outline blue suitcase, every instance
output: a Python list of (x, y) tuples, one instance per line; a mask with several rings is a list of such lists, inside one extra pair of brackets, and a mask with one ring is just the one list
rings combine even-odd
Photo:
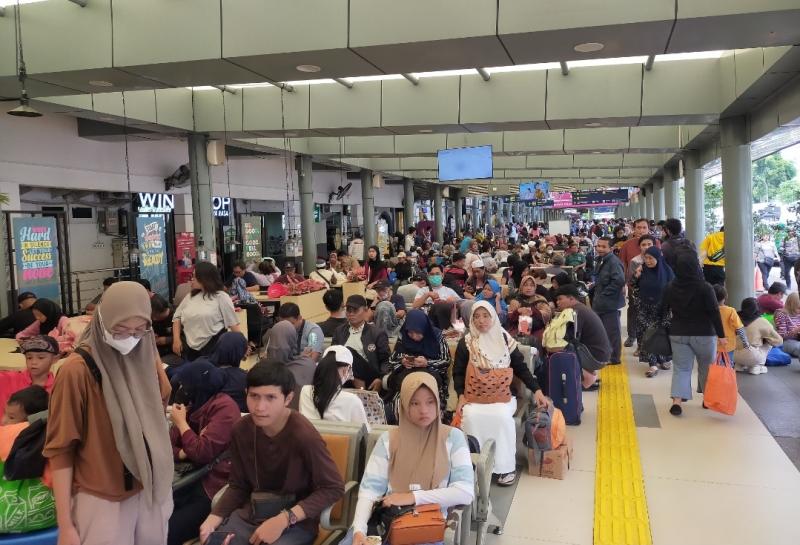
[(562, 351), (550, 355), (548, 363), (548, 395), (553, 400), (553, 404), (562, 411), (567, 425), (579, 425), (581, 421), (581, 414), (583, 409), (582, 400), (581, 368), (576, 354), (572, 352)]

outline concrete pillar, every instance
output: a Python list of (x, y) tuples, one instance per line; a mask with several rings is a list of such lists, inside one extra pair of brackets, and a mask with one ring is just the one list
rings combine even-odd
[(690, 152), (685, 157), (685, 213), (686, 217), (685, 226), (686, 237), (698, 245), (705, 235), (704, 194), (704, 186), (703, 171), (698, 152)]
[(653, 185), (654, 193), (654, 204), (653, 219), (657, 222), (664, 219), (665, 213), (665, 197), (664, 184), (663, 180), (656, 180)]
[(414, 180), (405, 178), (404, 181), (404, 217), (405, 221), (404, 230), (404, 234), (408, 234), (408, 229), (416, 224), (414, 216)]
[(363, 222), (363, 228), (364, 230), (363, 237), (365, 249), (364, 256), (368, 255), (366, 249), (370, 246), (376, 244), (376, 239), (374, 195), (372, 180), (373, 172), (370, 170), (362, 169), (360, 175), (362, 192)]
[(754, 297), (753, 221), (752, 212), (752, 162), (750, 148), (748, 125), (745, 116), (720, 119), (721, 153), (723, 189), (723, 212), (725, 231), (725, 254), (726, 288), (728, 292), (728, 304), (738, 309), (743, 298)]
[(646, 219), (650, 220), (654, 219), (655, 215), (654, 213), (655, 209), (654, 205), (655, 203), (655, 199), (654, 195), (655, 191), (654, 184), (652, 183), (645, 187), (646, 194), (645, 201), (645, 211), (644, 215)]
[(455, 189), (451, 188), (451, 194), (454, 194), (455, 224), (456, 236), (459, 236), (463, 232), (464, 228), (463, 214), (464, 210), (463, 206), (464, 200), (463, 196), (464, 194), (464, 189)]
[(665, 168), (663, 180), (665, 199), (665, 216), (663, 219), (680, 217), (679, 186), (679, 181), (676, 177), (672, 168)]
[[(7, 316), (13, 311), (17, 309), (17, 304), (12, 291), (12, 287), (9, 282), (9, 277), (4, 271), (0, 271), (0, 293), (8, 294), (8, 297), (0, 297), (0, 310), (3, 316)], [(0, 193), (5, 194), (8, 198), (8, 204), (1, 205), (0, 209), (5, 210), (21, 210), (19, 184), (11, 182), (0, 182)], [(5, 263), (7, 259), (7, 236), (0, 236), (0, 255)], [(3, 224), (1, 229), (4, 235), (8, 235), (6, 232), (4, 217), (2, 217)], [(11, 267), (10, 262), (5, 265)]]
[(442, 244), (444, 240), (444, 222), (443, 213), (442, 186), (437, 183), (433, 183), (431, 188), (433, 193), (433, 211), (434, 231), (434, 240), (439, 243)]
[(300, 197), (300, 225), (304, 274), (309, 275), (316, 267), (317, 251), (316, 244), (314, 218), (313, 185), (313, 166), (312, 157), (307, 155), (300, 155), (297, 159), (298, 181)]
[(195, 237), (198, 246), (202, 242), (209, 251), (216, 251), (215, 225), (212, 206), (212, 188), (209, 167), (207, 160), (207, 148), (208, 136), (203, 134), (190, 134), (188, 139), (190, 176), (190, 187), (192, 199), (192, 212)]

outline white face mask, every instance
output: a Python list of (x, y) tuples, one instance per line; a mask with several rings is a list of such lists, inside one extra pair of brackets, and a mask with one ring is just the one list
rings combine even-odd
[(125, 339), (114, 339), (112, 334), (103, 328), (105, 343), (115, 349), (123, 355), (126, 355), (132, 351), (138, 344), (141, 339), (136, 338), (132, 336)]

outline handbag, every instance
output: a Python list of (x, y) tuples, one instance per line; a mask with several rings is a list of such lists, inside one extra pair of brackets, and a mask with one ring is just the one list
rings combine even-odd
[(513, 371), (510, 367), (499, 369), (495, 368), (485, 369), (480, 369), (470, 362), (467, 366), (464, 395), (467, 402), (484, 404), (499, 403), (507, 403), (511, 398), (511, 391), (510, 387), (513, 379)]
[(369, 532), (373, 535), (380, 535), (384, 541), (394, 545), (417, 545), (440, 542), (444, 541), (444, 537), (446, 522), (439, 504), (429, 504), (414, 506), (397, 506), (385, 507), (377, 503), (368, 524)]
[(343, 391), (349, 392), (357, 396), (363, 404), (367, 418), (369, 425), (384, 425), (387, 423), (386, 414), (384, 403), (378, 392), (370, 390), (350, 388), (343, 389)]
[(718, 352), (716, 361), (709, 366), (709, 371), (706, 383), (704, 389), (704, 403), (706, 407), (717, 412), (728, 415), (735, 414), (738, 397), (738, 391), (735, 371), (729, 357), (728, 352)]
[(774, 258), (767, 256), (764, 257), (764, 261), (765, 265), (769, 268), (771, 268), (773, 267), (775, 262)]
[(646, 353), (656, 355), (667, 357), (672, 357), (672, 350), (668, 332), (664, 326), (658, 325), (651, 325), (646, 330), (642, 339), (642, 348)]

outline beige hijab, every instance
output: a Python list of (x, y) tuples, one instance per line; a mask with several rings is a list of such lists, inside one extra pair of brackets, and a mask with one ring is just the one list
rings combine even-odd
[[(409, 492), (411, 484), (419, 484), (423, 490), (436, 489), (449, 472), (449, 460), (446, 443), (451, 428), (440, 422), (438, 385), (435, 378), (429, 373), (420, 371), (409, 374), (402, 382), (400, 397), (401, 402), (398, 428), (390, 431), (389, 481), (393, 492)], [(417, 390), (422, 387), (427, 387), (436, 398), (437, 418), (428, 428), (420, 428), (409, 420), (408, 411), (411, 399)]]
[(102, 390), (112, 426), (115, 443), (125, 466), (142, 485), (144, 497), (148, 505), (156, 505), (168, 500), (172, 493), (171, 489), (174, 467), (169, 436), (156, 369), (158, 354), (152, 331), (143, 337), (132, 351), (124, 356), (104, 341), (103, 327), (110, 331), (119, 322), (133, 317), (145, 319), (151, 325), (150, 299), (144, 287), (135, 282), (124, 281), (113, 284), (104, 294), (98, 310), (77, 344), (88, 347), (102, 375)]

